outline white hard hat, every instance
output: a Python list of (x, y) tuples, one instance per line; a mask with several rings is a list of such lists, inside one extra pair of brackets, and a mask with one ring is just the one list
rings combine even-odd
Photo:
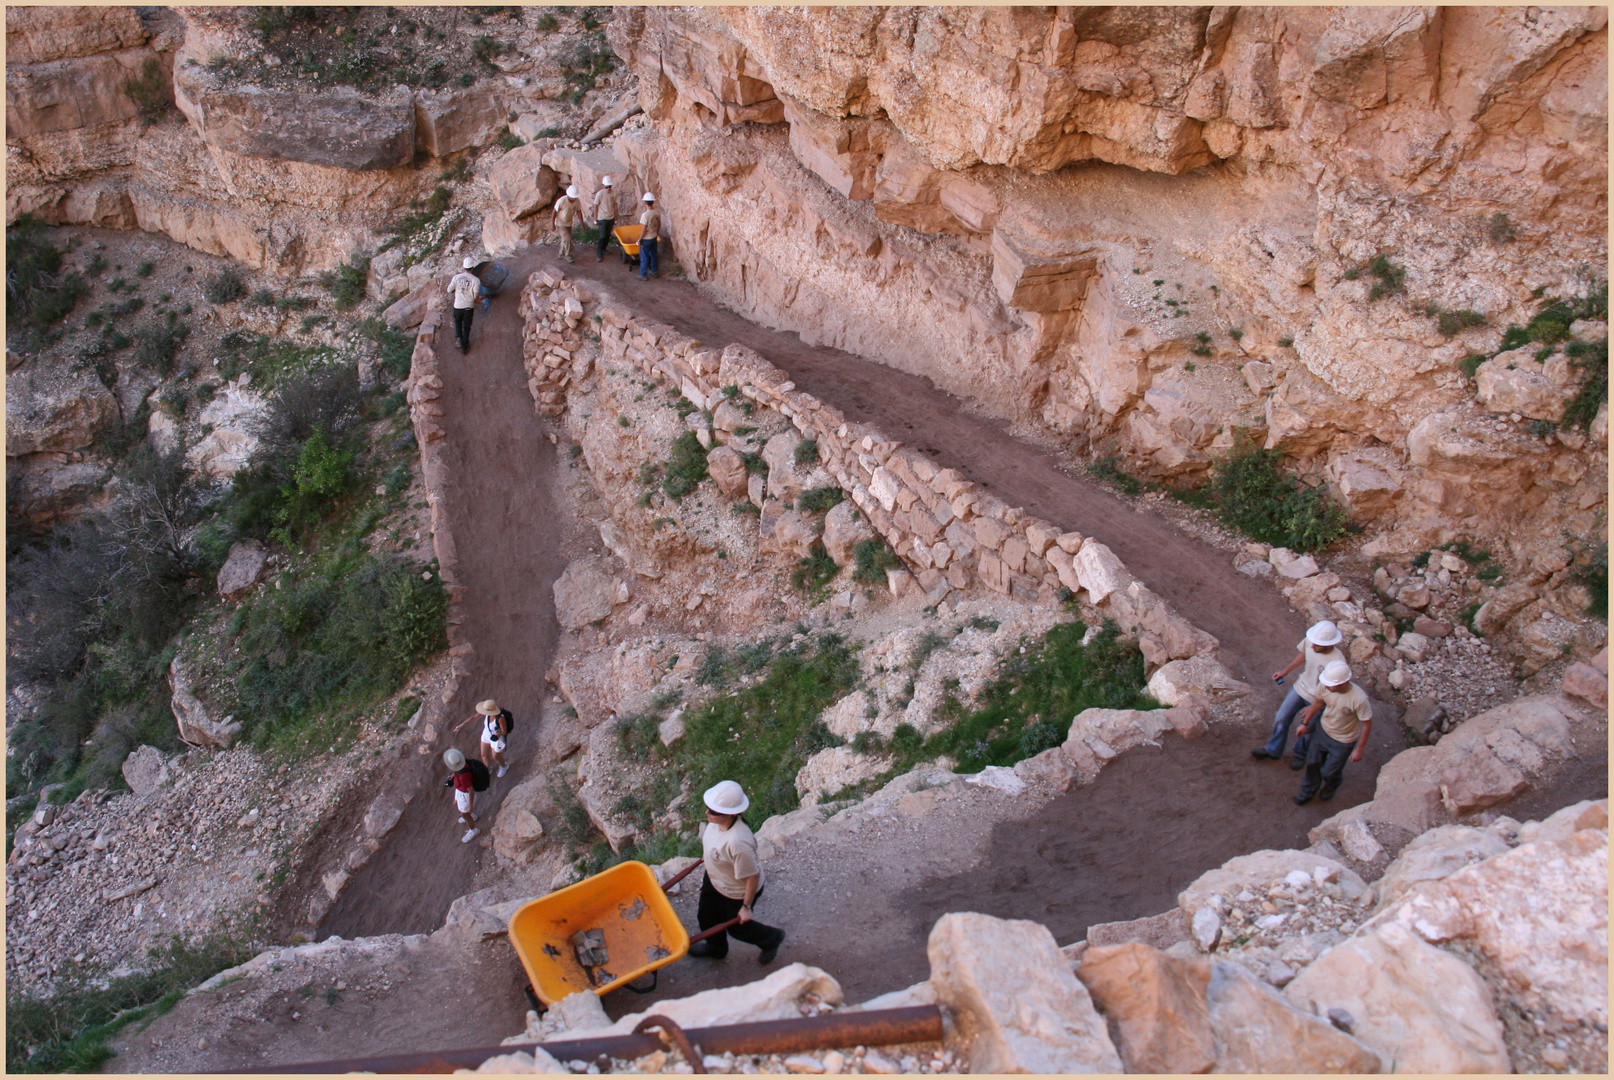
[(708, 808), (718, 813), (736, 815), (743, 813), (749, 807), (749, 800), (738, 783), (731, 780), (724, 780), (705, 791), (703, 801)]
[(569, 185), (566, 190), (567, 197), (576, 198), (579, 196), (579, 188), (575, 185)]
[(1330, 686), (1342, 686), (1351, 682), (1352, 674), (1348, 665), (1342, 661), (1334, 661), (1327, 665), (1321, 673), (1321, 680), (1323, 684)]
[(451, 770), (458, 771), (465, 767), (466, 761), (464, 754), (458, 748), (450, 748), (443, 753), (443, 761)]
[(476, 264), (476, 259), (470, 255), (464, 258), (462, 265), (466, 269), (472, 269)]
[(655, 196), (651, 193), (647, 192), (642, 196), (642, 201), (647, 202), (655, 202)]
[(1342, 635), (1336, 624), (1332, 621), (1324, 620), (1315, 624), (1308, 629), (1306, 637), (1309, 642), (1318, 646), (1327, 647), (1339, 644), (1342, 639)]
[(606, 175), (602, 177), (601, 184), (605, 187), (609, 187), (613, 186), (612, 176)]

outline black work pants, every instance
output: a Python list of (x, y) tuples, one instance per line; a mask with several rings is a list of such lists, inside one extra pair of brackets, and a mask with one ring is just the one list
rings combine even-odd
[(470, 339), (474, 307), (461, 308), (455, 307), (453, 311), (454, 324), (456, 339), (462, 350), (468, 351)]
[(599, 219), (596, 224), (599, 231), (596, 246), (597, 261), (602, 261), (612, 237), (612, 232), (614, 228), (614, 219)]
[(1299, 795), (1306, 797), (1322, 794), (1330, 795), (1341, 785), (1343, 772), (1350, 756), (1355, 748), (1355, 743), (1343, 743), (1335, 740), (1319, 729), (1312, 733)]
[[(729, 930), (706, 939), (710, 958), (721, 958), (727, 955), (729, 934), (743, 942), (765, 949), (776, 946), (783, 940), (783, 931), (754, 920), (737, 925)], [(698, 903), (697, 918), (700, 929), (704, 931), (738, 916), (744, 901), (725, 896), (714, 887), (707, 876), (703, 875), (703, 881)], [(755, 899), (760, 901), (763, 890), (759, 890)]]

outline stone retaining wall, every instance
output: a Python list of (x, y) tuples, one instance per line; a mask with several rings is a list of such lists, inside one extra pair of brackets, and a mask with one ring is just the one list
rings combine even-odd
[(1137, 634), (1151, 672), (1171, 661), (1216, 653), (1217, 639), (1189, 623), (1131, 574), (1105, 543), (1032, 516), (986, 492), (956, 470), (939, 468), (925, 455), (864, 424), (849, 420), (837, 409), (796, 388), (786, 373), (749, 348), (734, 343), (719, 351), (656, 321), (638, 316), (610, 295), (587, 284), (567, 281), (561, 270), (547, 269), (534, 274), (523, 289), (524, 360), (537, 410), (554, 417), (564, 410), (568, 385), (589, 375), (589, 359), (578, 356), (588, 327), (597, 328), (603, 361), (626, 364), (675, 387), (703, 412), (703, 444), (713, 445), (725, 425), (720, 414), (729, 398), (744, 398), (785, 415), (804, 438), (815, 440), (820, 462), (899, 557), (933, 603), (976, 585), (1029, 602), (1053, 604), (1080, 593), (1128, 632)]

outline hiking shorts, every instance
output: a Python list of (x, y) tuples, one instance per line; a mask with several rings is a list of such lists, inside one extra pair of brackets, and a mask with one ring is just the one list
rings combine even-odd
[(472, 806), (472, 793), (464, 791), (454, 790), (456, 807), (459, 813), (463, 814), (470, 813)]

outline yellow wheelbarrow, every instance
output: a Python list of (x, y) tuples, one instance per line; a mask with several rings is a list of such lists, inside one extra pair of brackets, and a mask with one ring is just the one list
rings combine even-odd
[(535, 1010), (540, 1012), (572, 993), (589, 990), (601, 996), (624, 986), (643, 994), (655, 989), (655, 971), (685, 956), (691, 943), (722, 933), (740, 921), (736, 918), (690, 938), (678, 918), (665, 892), (701, 864), (699, 860), (661, 886), (649, 867), (641, 862), (628, 861), (521, 906), (509, 920), (509, 937), (529, 977)]
[(634, 225), (618, 226), (613, 229), (613, 234), (617, 239), (626, 255), (637, 258), (640, 250), (639, 242), (643, 231), (643, 225), (636, 224)]

